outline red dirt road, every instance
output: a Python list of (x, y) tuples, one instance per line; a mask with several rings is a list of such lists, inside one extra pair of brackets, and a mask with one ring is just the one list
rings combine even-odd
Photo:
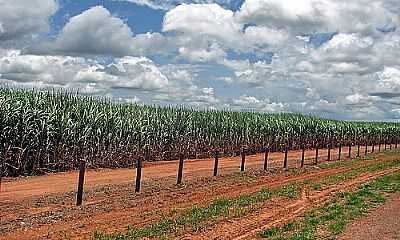
[[(43, 196), (51, 194), (75, 191), (77, 186), (78, 172), (74, 171), (71, 172), (51, 174), (41, 176), (19, 179), (16, 181), (3, 181), (0, 196), (0, 202), (7, 202), (26, 199), (37, 196)], [(136, 173), (135, 169), (105, 169), (101, 170), (87, 170), (85, 177), (85, 189), (86, 191), (96, 186), (130, 183), (134, 181)], [(159, 162), (145, 163), (143, 168), (142, 179), (144, 181), (176, 176), (178, 167), (178, 161), (169, 161), (167, 162)], [(211, 176), (213, 169), (214, 159), (210, 158), (206, 159), (186, 160), (184, 167), (184, 180), (192, 179), (195, 177), (200, 177)], [(220, 158), (218, 173), (223, 175), (239, 171), (241, 158), (239, 157), (228, 157), (226, 158)], [(246, 169), (262, 169), (264, 154), (246, 156)], [(283, 166), (283, 152), (270, 153), (269, 160), (269, 168), (278, 168)], [(289, 163), (289, 168), (299, 168), (301, 156), (301, 151), (290, 151), (288, 155)], [(305, 155), (306, 159), (306, 164), (312, 164), (315, 160), (315, 150), (308, 150)], [(327, 159), (327, 149), (319, 149), (319, 163)], [(348, 147), (342, 147), (342, 159), (346, 159), (348, 155)], [(331, 160), (337, 159), (338, 149), (331, 149)], [(352, 156), (355, 156), (357, 152), (357, 147), (352, 147)], [(360, 151), (362, 156), (365, 149), (363, 146)]]

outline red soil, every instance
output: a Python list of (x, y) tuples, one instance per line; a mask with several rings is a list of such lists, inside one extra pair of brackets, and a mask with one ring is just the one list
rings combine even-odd
[[(10, 201), (21, 200), (32, 197), (58, 193), (63, 193), (76, 190), (78, 175), (78, 171), (71, 171), (71, 172), (51, 174), (34, 177), (22, 178), (17, 181), (11, 181), (3, 180), (0, 196), (0, 202), (5, 201)], [(99, 170), (87, 170), (85, 177), (85, 191), (96, 186), (114, 184), (122, 184), (134, 181), (136, 173), (135, 169), (103, 169)], [(178, 167), (178, 161), (170, 161), (166, 162), (157, 162), (145, 163), (143, 167), (142, 180), (153, 180), (168, 177), (176, 176)], [(186, 160), (184, 167), (184, 179), (191, 179), (198, 177), (211, 176), (214, 164), (214, 158), (202, 159)], [(228, 157), (219, 159), (219, 168), (218, 173), (223, 175), (239, 171), (241, 159), (241, 157)], [(264, 154), (246, 156), (246, 169), (262, 169)], [(283, 164), (283, 153), (276, 152), (269, 155), (269, 168), (280, 168)], [(289, 163), (289, 168), (295, 168), (300, 166), (301, 151), (290, 151), (288, 155)], [(305, 156), (306, 160), (305, 164), (312, 164), (315, 160), (315, 150), (307, 150)], [(327, 159), (327, 149), (319, 149), (319, 163)], [(346, 159), (348, 155), (348, 147), (342, 147), (342, 159)], [(331, 160), (337, 159), (337, 155), (338, 149), (331, 149)], [(354, 146), (352, 149), (352, 155), (355, 156), (357, 150)], [(360, 152), (363, 153), (365, 148), (362, 148)]]

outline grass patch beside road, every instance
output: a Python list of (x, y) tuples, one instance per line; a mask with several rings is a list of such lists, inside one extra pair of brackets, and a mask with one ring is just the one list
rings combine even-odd
[(400, 192), (400, 173), (397, 173), (382, 177), (360, 186), (356, 192), (350, 192), (338, 193), (333, 200), (321, 207), (316, 208), (306, 213), (305, 217), (294, 222), (291, 222), (281, 227), (275, 227), (260, 233), (260, 237), (277, 240), (326, 239), (334, 239), (336, 235), (342, 232), (347, 224), (351, 221), (361, 216), (369, 211), (385, 202), (385, 193), (391, 193)]

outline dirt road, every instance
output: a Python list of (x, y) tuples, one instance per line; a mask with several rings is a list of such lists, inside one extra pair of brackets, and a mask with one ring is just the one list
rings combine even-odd
[[(0, 202), (8, 202), (18, 200), (22, 200), (37, 196), (43, 196), (51, 194), (70, 192), (76, 190), (78, 175), (77, 171), (53, 174), (28, 178), (22, 178), (16, 181), (9, 181), (5, 180), (2, 185), (2, 190), (0, 194)], [(116, 184), (132, 183), (135, 179), (136, 171), (133, 169), (104, 169), (102, 170), (88, 170), (85, 177), (85, 190), (89, 190), (94, 187)], [(143, 181), (153, 180), (176, 176), (178, 167), (178, 161), (170, 161), (166, 162), (159, 162), (145, 163), (143, 170), (142, 177)], [(185, 181), (197, 177), (204, 177), (212, 174), (215, 159), (209, 158), (207, 159), (186, 160), (184, 167), (184, 175)], [(239, 171), (241, 159), (240, 157), (219, 158), (219, 174), (224, 175)], [(262, 169), (264, 162), (264, 154), (246, 156), (246, 169)], [(277, 152), (269, 154), (269, 168), (280, 168), (283, 164), (283, 153)], [(301, 156), (301, 151), (290, 151), (288, 155), (289, 163), (289, 168), (299, 168)], [(305, 164), (313, 164), (315, 160), (315, 150), (307, 150), (305, 156), (306, 159)], [(319, 162), (327, 160), (327, 150), (322, 148), (319, 152)], [(342, 159), (347, 159), (348, 153), (348, 147), (342, 147)], [(337, 159), (338, 149), (331, 149), (331, 160)], [(356, 156), (357, 151), (356, 147), (352, 147), (352, 156)], [(365, 148), (361, 147), (361, 153), (364, 153)]]

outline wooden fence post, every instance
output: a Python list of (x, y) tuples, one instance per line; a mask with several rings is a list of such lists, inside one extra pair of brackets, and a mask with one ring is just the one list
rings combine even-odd
[(2, 185), (2, 181), (3, 173), (1, 167), (0, 170), (0, 193), (1, 195)]
[(286, 170), (287, 172), (288, 168), (288, 146), (286, 146), (285, 151), (284, 158), (284, 162), (283, 166), (284, 170)]
[(381, 152), (381, 138), (380, 136), (378, 141), (379, 141), (378, 145), (379, 143), (378, 148), (378, 152)]
[(385, 137), (384, 144), (384, 149), (386, 152), (387, 148), (387, 139)]
[(84, 182), (85, 173), (86, 163), (86, 162), (82, 160), (80, 162), (80, 167), (78, 183), (77, 196), (77, 200), (76, 204), (77, 206), (81, 206), (83, 201)]
[(184, 157), (182, 153), (180, 153), (179, 156), (179, 164), (177, 178), (177, 185), (181, 184), (182, 182), (183, 173), (184, 161)]
[(390, 138), (390, 143), (389, 141), (390, 145), (390, 148), (388, 149), (392, 150), (392, 146), (393, 138)]
[(331, 143), (329, 143), (328, 146), (328, 154), (327, 161), (330, 161), (331, 159)]
[(367, 155), (368, 151), (368, 142), (366, 139), (365, 146), (365, 155)]
[(264, 162), (264, 171), (267, 171), (268, 169), (268, 161), (269, 151), (269, 147), (266, 147), (265, 151)]
[(360, 144), (358, 140), (357, 154), (357, 157), (360, 157)]
[(241, 171), (242, 173), (245, 169), (245, 161), (246, 155), (245, 150), (246, 149), (242, 148), (241, 155)]
[(341, 153), (342, 149), (342, 145), (340, 142), (339, 147), (339, 151), (338, 160), (341, 160)]
[(215, 154), (214, 169), (213, 176), (217, 176), (218, 171), (219, 155), (219, 151), (217, 150), (216, 149)]
[(136, 176), (135, 191), (136, 193), (140, 191), (141, 185), (142, 168), (142, 159), (139, 158), (137, 161), (136, 172)]
[(350, 141), (349, 145), (348, 158), (351, 159), (352, 157), (351, 151), (352, 147), (352, 143)]
[(372, 146), (371, 153), (374, 153), (375, 151), (375, 140), (376, 139), (372, 140)]
[(3, 159), (2, 163), (1, 161), (0, 172), (0, 193), (1, 195), (2, 185), (3, 172), (5, 172), (4, 169), (4, 163), (5, 159)]
[(301, 164), (301, 168), (305, 167), (304, 166), (305, 154), (305, 146), (306, 145), (302, 144), (302, 153)]
[(318, 150), (319, 151), (318, 147), (319, 147), (317, 143), (316, 146), (316, 150), (315, 154), (316, 152), (315, 159), (315, 165), (319, 164), (318, 163), (318, 152), (319, 154)]
[[(139, 158), (136, 163), (136, 174), (135, 191), (136, 193), (140, 191), (141, 185), (142, 170), (143, 164), (143, 160), (140, 158)], [(149, 146), (147, 145), (145, 145), (144, 150), (144, 161), (149, 161), (150, 157)]]

